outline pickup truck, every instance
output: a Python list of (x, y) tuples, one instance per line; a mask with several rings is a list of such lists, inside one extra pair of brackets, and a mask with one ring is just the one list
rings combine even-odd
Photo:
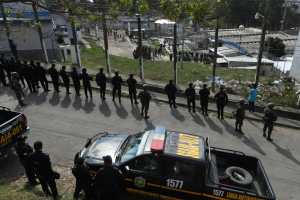
[(27, 125), (27, 119), (25, 115), (21, 113), (12, 111), (8, 108), (1, 106), (0, 107), (0, 157), (2, 157), (6, 155), (20, 137), (25, 137), (29, 132), (29, 128)]
[(90, 173), (92, 179), (96, 176), (97, 172), (103, 165), (103, 156), (110, 155), (116, 167), (123, 173), (125, 182), (126, 192), (124, 199), (137, 200), (149, 199), (156, 200), (162, 199), (173, 200), (198, 200), (202, 199), (217, 200), (275, 200), (276, 198), (269, 180), (260, 160), (252, 156), (248, 156), (241, 152), (214, 147), (210, 147), (208, 139), (198, 135), (167, 130), (162, 127), (158, 127), (153, 130), (145, 131), (132, 135), (125, 133), (100, 133), (89, 139), (81, 151), (76, 154), (75, 159), (82, 158)]

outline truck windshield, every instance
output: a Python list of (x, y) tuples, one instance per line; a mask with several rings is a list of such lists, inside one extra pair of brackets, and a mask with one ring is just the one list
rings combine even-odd
[(130, 136), (127, 141), (122, 150), (120, 160), (121, 163), (131, 159), (132, 158), (134, 158), (137, 154), (142, 140), (145, 135), (145, 133), (144, 132), (134, 135)]

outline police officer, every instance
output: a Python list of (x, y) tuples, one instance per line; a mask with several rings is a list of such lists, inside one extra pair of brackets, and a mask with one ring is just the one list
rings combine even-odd
[(6, 78), (4, 66), (4, 60), (0, 60), (0, 80), (3, 85), (3, 86), (7, 86)]
[(165, 86), (165, 91), (168, 97), (170, 107), (171, 109), (173, 105), (174, 108), (177, 108), (176, 103), (176, 99), (177, 87), (174, 85), (172, 80), (171, 80), (168, 82), (170, 83)]
[(24, 89), (26, 87), (25, 82), (25, 78), (22, 72), (22, 65), (19, 59), (18, 61), (17, 59), (16, 64), (16, 71), (18, 74), (23, 87)]
[(58, 198), (58, 194), (55, 179), (55, 175), (53, 171), (52, 166), (49, 155), (44, 153), (42, 150), (43, 146), (42, 142), (38, 141), (37, 140), (34, 144), (34, 148), (35, 152), (31, 154), (30, 158), (32, 162), (40, 183), (42, 187), (43, 191), (46, 195), (52, 195), (52, 196), (55, 200)]
[(222, 86), (221, 85), (220, 90), (215, 96), (215, 100), (217, 105), (218, 114), (218, 118), (223, 120), (224, 118), (224, 108), (228, 102), (228, 96), (224, 90), (224, 86)]
[(244, 100), (240, 100), (239, 105), (239, 106), (236, 111), (235, 114), (236, 121), (235, 124), (235, 131), (238, 132), (243, 133), (242, 130), (243, 123), (245, 116), (245, 102)]
[(34, 88), (31, 78), (31, 73), (30, 75), (31, 71), (30, 68), (28, 66), (27, 61), (24, 60), (23, 63), (21, 71), (21, 73), (24, 77), (28, 87), (29, 91), (32, 93), (34, 92)]
[(31, 73), (31, 77), (33, 84), (35, 92), (37, 92), (37, 91), (39, 87), (38, 81), (39, 83), (38, 75), (38, 71), (36, 65), (35, 66), (34, 61), (31, 60), (30, 63)]
[(200, 101), (202, 113), (203, 115), (208, 116), (208, 105), (210, 93), (209, 89), (208, 89), (206, 84), (204, 84), (202, 89), (199, 92), (200, 97)]
[(112, 83), (113, 89), (112, 94), (113, 92), (113, 101), (115, 101), (115, 97), (116, 93), (117, 92), (120, 104), (121, 102), (121, 84), (123, 83), (123, 79), (119, 76), (119, 72), (115, 72), (115, 76), (112, 79)]
[(71, 94), (69, 90), (70, 82), (69, 76), (66, 71), (66, 67), (64, 66), (62, 66), (62, 69), (60, 71), (60, 75), (63, 81), (64, 85), (66, 89), (66, 93), (67, 95)]
[(90, 194), (91, 196), (90, 187), (91, 187), (90, 184), (91, 184), (90, 175), (86, 166), (84, 163), (84, 159), (82, 158), (77, 158), (75, 161), (75, 165), (72, 169), (72, 172), (76, 179), (76, 184), (74, 194), (74, 199), (78, 200), (81, 190), (83, 190), (85, 194), (85, 199), (87, 199), (87, 200), (91, 199)]
[(76, 67), (73, 67), (72, 69), (71, 76), (73, 83), (76, 93), (77, 96), (80, 96), (80, 86), (81, 88), (80, 83), (80, 77), (76, 69)]
[(23, 93), (22, 87), (19, 81), (19, 74), (18, 76), (17, 72), (12, 72), (11, 75), (12, 76), (11, 81), (11, 86), (16, 95), (16, 97), (18, 100), (20, 106), (25, 106), (25, 103), (24, 105), (23, 99), (25, 96), (24, 91)]
[(137, 103), (138, 105), (137, 96), (137, 92), (136, 87), (137, 83), (136, 79), (135, 79), (133, 74), (130, 74), (128, 79), (127, 80), (128, 87), (130, 100), (131, 100), (131, 104), (133, 104), (133, 99), (136, 105)]
[[(274, 111), (274, 105), (273, 103), (269, 103), (265, 109), (264, 112), (263, 122), (264, 120), (263, 136), (268, 138), (267, 139), (268, 141), (272, 141), (271, 135), (273, 130), (274, 124), (274, 123), (277, 119), (277, 116)], [(267, 131), (267, 136), (266, 134)]]
[(32, 185), (36, 185), (37, 183), (36, 178), (34, 173), (34, 169), (32, 164), (30, 161), (30, 156), (33, 152), (33, 150), (31, 146), (25, 142), (26, 138), (27, 137), (22, 137), (20, 138), (19, 138), (15, 147), (15, 149), (20, 161), (23, 166), (25, 170), (25, 173), (28, 179), (29, 184)]
[(60, 92), (59, 89), (59, 74), (55, 67), (57, 66), (54, 64), (52, 64), (50, 69), (48, 71), (51, 77), (53, 85), (55, 92), (59, 93)]
[(149, 106), (151, 98), (151, 96), (147, 89), (147, 86), (145, 85), (143, 85), (143, 91), (140, 92), (138, 96), (138, 97), (140, 100), (142, 106), (141, 109), (141, 115), (144, 116), (145, 119), (148, 119), (149, 118), (148, 114)]
[(99, 71), (100, 72), (96, 74), (96, 82), (100, 89), (100, 98), (103, 100), (105, 100), (106, 86), (106, 80), (107, 82), (106, 76), (103, 71), (103, 68), (100, 68)]
[(38, 79), (42, 86), (45, 92), (51, 91), (49, 90), (48, 81), (46, 75), (46, 70), (42, 67), (40, 62), (37, 62), (37, 73)]
[(92, 90), (90, 81), (92, 80), (92, 76), (91, 78), (89, 74), (88, 74), (86, 69), (84, 68), (82, 69), (82, 73), (81, 77), (83, 82), (83, 85), (85, 93), (86, 98), (88, 98), (88, 91), (90, 95), (90, 98), (92, 98)]
[(98, 172), (95, 179), (95, 186), (99, 192), (98, 191), (97, 199), (102, 200), (119, 200), (122, 195), (124, 187), (123, 178), (122, 173), (112, 165), (112, 158), (109, 156), (105, 156), (104, 158), (103, 156), (104, 163), (104, 167), (100, 170)]
[(196, 93), (192, 83), (190, 83), (188, 88), (185, 90), (185, 94), (187, 99), (187, 103), (189, 112), (191, 112), (191, 105), (192, 103), (192, 108), (194, 113), (196, 112), (195, 107), (195, 103)]

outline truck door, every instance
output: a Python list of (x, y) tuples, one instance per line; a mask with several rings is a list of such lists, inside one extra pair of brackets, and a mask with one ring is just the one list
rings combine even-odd
[(184, 200), (198, 200), (203, 198), (202, 194), (203, 188), (202, 179), (205, 178), (201, 176), (201, 168), (197, 166), (195, 162), (184, 159), (172, 157), (165, 157), (162, 159), (163, 167), (163, 174), (162, 178), (163, 180), (161, 192), (161, 199)]
[(157, 156), (151, 155), (142, 155), (130, 161), (123, 165), (126, 184), (127, 190), (131, 199), (135, 199), (139, 200), (143, 199), (148, 200), (159, 200), (159, 195), (161, 183), (161, 169), (159, 161)]

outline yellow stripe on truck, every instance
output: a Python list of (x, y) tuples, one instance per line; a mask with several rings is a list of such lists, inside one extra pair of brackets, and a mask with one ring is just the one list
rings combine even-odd
[[(206, 197), (218, 200), (229, 200), (233, 199), (242, 200), (263, 200), (260, 198), (258, 198), (245, 195), (241, 196), (238, 195), (240, 194), (232, 193), (227, 194), (227, 196), (228, 198), (220, 197), (205, 193), (200, 193), (186, 190), (180, 189), (172, 188), (165, 186), (148, 182), (147, 185), (152, 187), (161, 188), (165, 189), (184, 193), (193, 195)], [(130, 192), (138, 193), (144, 195), (142, 194), (149, 196), (158, 196), (163, 199), (166, 200), (182, 200), (177, 198), (159, 194), (157, 193), (147, 192), (131, 188), (126, 189)], [(126, 178), (125, 180), (131, 182), (134, 180)], [(234, 197), (233, 194), (234, 194), (239, 197)]]

